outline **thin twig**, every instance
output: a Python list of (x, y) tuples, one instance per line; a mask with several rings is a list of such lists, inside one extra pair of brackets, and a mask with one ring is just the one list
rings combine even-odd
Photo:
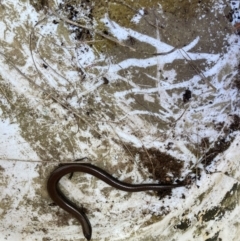
[(183, 112), (174, 122), (172, 126), (175, 125), (176, 125), (176, 124), (183, 116), (189, 107), (186, 107)]
[(74, 163), (70, 161), (62, 162), (57, 161), (53, 161), (47, 160), (49, 161), (39, 160), (23, 159), (7, 158), (0, 157), (0, 161), (18, 162), (36, 163), (40, 163), (55, 164), (63, 164)]
[(166, 52), (158, 53), (154, 53), (150, 55), (156, 56), (160, 56), (165, 55), (172, 53), (176, 50), (178, 49), (175, 47), (173, 47), (170, 51)]
[[(36, 23), (33, 28), (30, 34), (29, 39), (29, 47), (31, 55), (32, 60), (34, 64), (35, 68), (37, 71), (40, 78), (42, 77), (42, 74), (37, 67), (35, 60), (33, 56), (32, 49), (32, 36), (34, 36), (34, 28), (39, 24), (46, 20), (46, 17), (44, 17), (44, 18)], [(44, 80), (46, 83), (45, 79)]]
[(133, 51), (135, 51), (137, 50), (133, 48), (114, 38), (103, 33), (102, 32), (92, 28), (82, 25), (79, 24), (66, 18), (61, 16), (55, 12), (52, 8), (50, 8), (53, 14), (60, 19), (68, 23), (81, 28), (86, 29), (90, 31), (92, 31), (98, 35), (99, 35), (107, 39), (120, 45), (124, 47), (126, 47)]
[(63, 107), (68, 110), (72, 113), (74, 114), (85, 123), (91, 126), (95, 132), (101, 136), (101, 135), (89, 122), (89, 121), (84, 118), (74, 109), (70, 107), (67, 103), (62, 101), (58, 98), (56, 97), (50, 92), (46, 90), (41, 86), (36, 83), (27, 76), (15, 65), (13, 61), (8, 58), (4, 53), (0, 52), (0, 56), (1, 54), (11, 66), (21, 75), (37, 88), (39, 89), (55, 102), (59, 104)]
[(181, 51), (180, 52), (184, 58), (190, 65), (195, 71), (198, 74), (205, 80), (206, 84), (212, 88), (215, 92), (217, 91), (216, 87), (214, 87), (206, 77), (202, 71), (195, 65), (194, 66), (193, 61), (186, 51), (183, 49), (178, 49), (181, 50), (186, 54), (188, 58), (187, 58), (183, 55)]
[(37, 51), (39, 55), (39, 56), (44, 63), (57, 75), (59, 76), (68, 82), (73, 88), (74, 90), (75, 87), (74, 86), (69, 80), (59, 73), (52, 67), (50, 65), (44, 58), (44, 56), (43, 58), (39, 51), (38, 49)]
[(223, 131), (226, 126), (226, 122), (225, 124), (222, 128), (218, 136), (215, 140), (211, 145), (209, 145), (208, 149), (206, 151), (203, 156), (200, 157), (196, 162), (196, 163), (191, 166), (190, 169), (196, 168), (198, 164), (199, 164), (204, 160), (206, 159), (203, 157), (206, 157), (206, 153), (208, 153), (208, 152), (213, 146), (216, 142), (217, 140), (223, 132)]
[(152, 159), (149, 154), (144, 145), (142, 145), (143, 150), (144, 150), (147, 155), (150, 162), (152, 166), (152, 172), (154, 182), (156, 179), (156, 174), (155, 173), (156, 169), (155, 169), (153, 164)]

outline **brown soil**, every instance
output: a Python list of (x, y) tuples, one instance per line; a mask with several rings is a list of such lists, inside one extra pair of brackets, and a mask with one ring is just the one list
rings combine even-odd
[[(144, 148), (145, 147), (139, 148), (135, 147), (128, 144), (126, 144), (122, 147), (128, 152), (131, 151), (131, 156), (136, 157), (138, 154), (139, 158), (139, 161), (142, 167), (147, 168), (147, 169), (149, 173), (149, 177), (159, 181), (159, 183), (164, 184), (172, 184), (173, 182), (180, 183), (182, 182), (182, 178), (181, 176), (183, 165), (183, 161), (175, 158), (168, 154), (164, 153), (157, 149), (153, 148), (148, 149)], [(171, 194), (171, 190), (164, 190), (160, 192), (159, 193), (160, 198)]]

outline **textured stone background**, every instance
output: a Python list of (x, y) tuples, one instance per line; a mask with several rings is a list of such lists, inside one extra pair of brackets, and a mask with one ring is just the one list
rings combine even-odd
[[(52, 204), (46, 190), (46, 181), (51, 171), (61, 162), (68, 162), (87, 156), (90, 162), (103, 168), (123, 181), (137, 183), (159, 181), (164, 182), (182, 180), (189, 176), (187, 187), (175, 189), (170, 193), (142, 193), (130, 194), (113, 189), (89, 175), (76, 174), (71, 182), (65, 177), (61, 182), (62, 187), (69, 197), (86, 209), (93, 227), (93, 240), (182, 240), (217, 241), (224, 240), (237, 241), (240, 235), (239, 152), (240, 126), (239, 107), (239, 38), (237, 24), (239, 1), (190, 1), (160, 1), (107, 1), (1, 1), (0, 8), (1, 25), (0, 30), (0, 117), (0, 240), (84, 240), (79, 223), (70, 215)], [(60, 16), (94, 29), (94, 31), (82, 30), (61, 21), (51, 9), (55, 9)], [(187, 89), (193, 94), (188, 101), (183, 102), (183, 95)], [(111, 41), (98, 35), (97, 30), (115, 40)], [(78, 13), (71, 11), (72, 6)]]

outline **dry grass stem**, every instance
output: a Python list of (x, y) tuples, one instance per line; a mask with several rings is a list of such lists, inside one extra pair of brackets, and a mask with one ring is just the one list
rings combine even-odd
[(51, 8), (52, 13), (57, 17), (62, 20), (68, 23), (81, 28), (86, 29), (90, 31), (92, 31), (98, 35), (103, 37), (104, 38), (116, 43), (121, 46), (126, 47), (133, 51), (135, 51), (137, 50), (127, 45), (122, 42), (121, 42), (114, 38), (103, 33), (102, 32), (89, 27), (82, 25), (79, 24), (66, 18), (61, 16), (58, 14), (52, 9)]
[[(216, 92), (217, 90), (210, 82), (199, 68), (194, 64), (193, 65), (193, 61), (186, 51), (184, 49), (180, 49), (179, 48), (180, 52), (184, 58), (190, 65), (195, 71), (195, 72), (203, 78), (206, 84), (210, 87)], [(188, 58), (187, 58), (182, 54), (181, 50), (185, 53)]]

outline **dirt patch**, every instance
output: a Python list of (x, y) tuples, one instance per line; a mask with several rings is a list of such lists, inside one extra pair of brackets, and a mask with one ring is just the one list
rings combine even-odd
[(234, 114), (232, 117), (233, 121), (230, 126), (229, 128), (231, 132), (235, 131), (240, 130), (240, 117), (238, 115)]
[[(147, 169), (149, 173), (149, 178), (153, 178), (153, 179), (158, 181), (161, 184), (171, 184), (175, 182), (179, 184), (182, 180), (182, 179), (181, 175), (183, 166), (183, 161), (175, 158), (168, 154), (164, 153), (157, 149), (153, 148), (148, 149), (144, 148), (145, 147), (139, 148), (135, 147), (128, 144), (123, 145), (123, 147), (128, 153), (130, 152), (132, 157), (138, 158), (138, 160), (140, 164), (143, 168), (147, 168)], [(160, 192), (159, 193), (160, 198), (171, 194), (171, 190), (164, 190)]]
[(174, 228), (182, 230), (187, 230), (189, 226), (190, 228), (191, 224), (191, 220), (187, 219), (183, 219), (185, 220), (181, 220), (181, 222), (175, 226), (174, 227)]
[(191, 3), (189, 3), (189, 0), (182, 0), (181, 2), (173, 0), (168, 1), (162, 0), (159, 1), (163, 8), (164, 12), (168, 12), (172, 14), (178, 18), (182, 18), (186, 19), (194, 17), (196, 17), (199, 12), (204, 13), (208, 13), (211, 9), (212, 5), (214, 1), (204, 0), (191, 0)]
[(224, 127), (224, 123), (222, 122), (215, 125), (218, 130), (219, 128), (219, 133), (223, 127), (224, 134), (225, 132), (225, 137), (219, 137), (215, 142), (210, 144), (209, 139), (207, 138), (203, 138), (200, 145), (203, 151), (204, 155), (202, 162), (203, 163), (205, 167), (209, 166), (217, 155), (227, 150), (231, 144), (234, 138), (228, 135), (236, 131), (240, 130), (240, 118), (238, 115), (234, 114), (233, 116), (232, 114), (232, 123), (228, 126), (230, 127)]
[(239, 61), (238, 68), (238, 72), (234, 81), (234, 85), (240, 92), (240, 63)]
[(37, 0), (30, 0), (30, 4), (34, 7), (37, 12), (43, 10), (44, 8), (49, 6), (48, 0), (39, 0), (41, 1)]
[[(202, 160), (202, 164), (203, 162), (204, 166), (209, 166), (217, 155), (224, 152), (224, 151), (228, 149), (232, 141), (226, 141), (226, 139), (224, 138), (219, 138), (213, 145), (204, 155), (203, 159)], [(207, 139), (203, 139), (202, 142), (203, 145), (209, 145), (209, 143)]]

